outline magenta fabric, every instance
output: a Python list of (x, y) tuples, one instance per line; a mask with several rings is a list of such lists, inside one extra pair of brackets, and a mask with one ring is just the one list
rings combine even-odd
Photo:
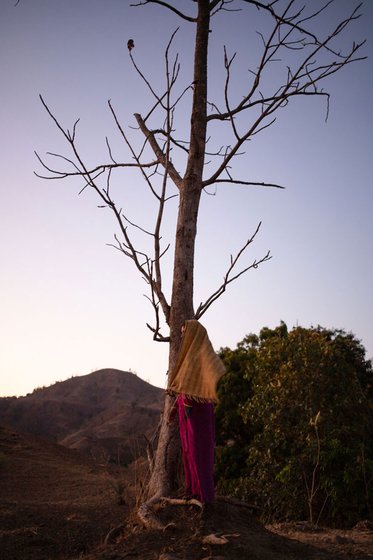
[(182, 446), (184, 471), (185, 477), (185, 488), (187, 497), (194, 497), (205, 503), (213, 502), (215, 497), (214, 482), (215, 427), (215, 422), (214, 407), (212, 403), (204, 402), (197, 402), (187, 398), (180, 394), (177, 399), (179, 418), (180, 435)]

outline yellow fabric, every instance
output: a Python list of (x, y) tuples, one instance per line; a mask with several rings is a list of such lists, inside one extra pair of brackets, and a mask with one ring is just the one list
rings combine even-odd
[(223, 363), (215, 352), (209, 339), (206, 329), (196, 320), (186, 321), (181, 347), (175, 367), (171, 375), (168, 391), (173, 394), (183, 394), (193, 399), (204, 401), (217, 401), (217, 383), (225, 371)]

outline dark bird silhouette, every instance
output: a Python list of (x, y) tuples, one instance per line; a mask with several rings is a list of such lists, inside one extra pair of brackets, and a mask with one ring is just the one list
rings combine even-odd
[(128, 50), (131, 51), (134, 47), (135, 46), (134, 43), (133, 39), (129, 39), (127, 43)]

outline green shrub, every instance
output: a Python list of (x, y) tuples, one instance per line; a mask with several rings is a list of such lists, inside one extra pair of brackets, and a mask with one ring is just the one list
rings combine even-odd
[(337, 330), (331, 331), (320, 327), (308, 329), (298, 327), (289, 332), (283, 323), (274, 330), (263, 329), (258, 337), (248, 336), (234, 350), (224, 349), (221, 354), (229, 373), (219, 387), (220, 403), (217, 412), (217, 473), (219, 487), (260, 507), (265, 520), (307, 519), (315, 523), (351, 524), (372, 514), (373, 482), (373, 403), (371, 362), (365, 360), (365, 350), (353, 335)]

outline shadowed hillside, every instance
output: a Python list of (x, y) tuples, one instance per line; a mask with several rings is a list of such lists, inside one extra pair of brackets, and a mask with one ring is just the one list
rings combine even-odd
[(22, 434), (0, 427), (0, 560), (48, 560), (68, 557), (77, 558), (93, 546), (101, 543), (107, 532), (128, 514), (128, 508), (126, 504), (119, 505), (115, 490), (123, 479), (126, 470), (110, 465), (100, 466), (89, 458), (77, 452), (27, 434)]
[(57, 442), (67, 447), (81, 450), (101, 460), (127, 463), (139, 454), (145, 445), (146, 438), (151, 437), (157, 425), (162, 405), (163, 391), (145, 382), (132, 373), (113, 369), (103, 369), (85, 376), (75, 377), (48, 387), (39, 389), (24, 397), (0, 398), (0, 424)]

